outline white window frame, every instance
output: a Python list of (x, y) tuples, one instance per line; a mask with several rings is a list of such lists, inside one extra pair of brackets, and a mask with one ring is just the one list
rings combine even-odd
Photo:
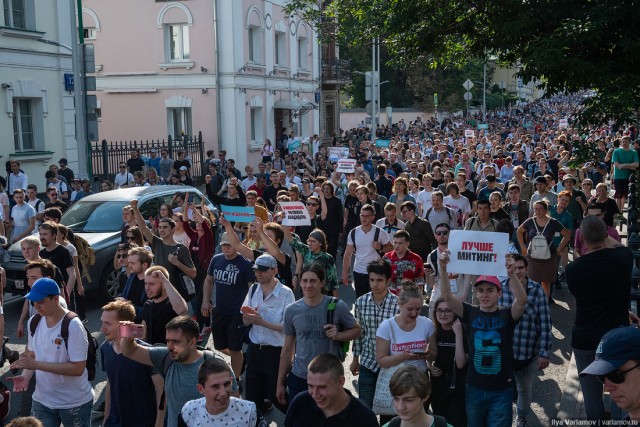
[(275, 46), (274, 58), (276, 66), (283, 67), (288, 67), (287, 60), (287, 32), (282, 32), (276, 31), (275, 34), (274, 46)]
[(308, 43), (308, 39), (305, 37), (298, 37), (298, 67), (301, 70), (308, 71), (309, 67), (308, 62), (309, 62)]
[(168, 125), (169, 133), (174, 137), (179, 137), (182, 130), (188, 136), (192, 136), (192, 111), (191, 107), (171, 107), (167, 109)]
[(86, 40), (96, 40), (97, 38), (97, 32), (96, 28), (92, 27), (85, 27), (83, 28), (84, 38)]
[(247, 29), (248, 56), (249, 62), (255, 64), (262, 64), (262, 58), (261, 53), (262, 51), (261, 28), (250, 24)]
[[(164, 25), (165, 59), (165, 63), (187, 63), (191, 62), (190, 55), (190, 48), (189, 25), (186, 23), (171, 23)], [(173, 27), (179, 27), (178, 36), (178, 41), (177, 45), (178, 49), (177, 54), (175, 58), (172, 57), (172, 48), (171, 50), (173, 35)], [(187, 37), (185, 42), (185, 32)], [(185, 50), (185, 45), (186, 47), (186, 53)]]
[[(4, 25), (7, 27), (26, 30), (30, 28), (29, 15), (28, 17), (29, 0), (3, 0), (3, 9), (5, 21)], [(14, 21), (14, 10), (18, 4), (19, 5), (22, 6), (22, 25), (17, 25)]]
[[(14, 147), (17, 152), (37, 151), (37, 137), (34, 116), (35, 111), (34, 106), (34, 99), (28, 98), (20, 98), (16, 97), (12, 99), (13, 105), (13, 125)], [(27, 147), (25, 144), (25, 134), (30, 134), (31, 140), (31, 145)], [(28, 110), (29, 110), (27, 114), (23, 113), (22, 108), (22, 103), (27, 103)], [(25, 130), (23, 121), (27, 119), (30, 129)]]

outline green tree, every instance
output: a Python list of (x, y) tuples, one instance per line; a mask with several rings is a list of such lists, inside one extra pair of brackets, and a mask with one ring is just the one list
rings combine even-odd
[(394, 63), (412, 64), (421, 61), (436, 69), (440, 66), (460, 67), (474, 58), (487, 58), (490, 53), (500, 65), (520, 67), (519, 75), (525, 81), (540, 79), (540, 85), (549, 93), (590, 89), (596, 94), (585, 101), (585, 109), (581, 119), (593, 123), (601, 123), (613, 118), (620, 122), (633, 120), (640, 107), (640, 54), (640, 39), (634, 29), (638, 27), (637, 9), (640, 4), (637, 0), (486, 0), (479, 2), (475, 0), (323, 0), (323, 11), (317, 10), (318, 0), (290, 0), (288, 10), (293, 19), (305, 19), (311, 22), (332, 21), (337, 23), (335, 34), (341, 46), (379, 37), (387, 47)]

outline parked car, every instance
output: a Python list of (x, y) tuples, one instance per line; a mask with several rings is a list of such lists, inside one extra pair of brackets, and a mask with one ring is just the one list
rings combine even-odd
[[(112, 297), (117, 295), (119, 282), (112, 263), (118, 245), (121, 241), (122, 217), (122, 208), (134, 199), (139, 200), (139, 208), (143, 218), (156, 217), (161, 204), (172, 204), (176, 193), (189, 193), (187, 200), (200, 204), (203, 198), (207, 206), (213, 210), (213, 206), (197, 188), (181, 186), (153, 186), (151, 187), (138, 187), (114, 190), (90, 195), (74, 203), (63, 215), (61, 223), (70, 228), (73, 232), (87, 240), (96, 253), (96, 262), (90, 269), (91, 284), (83, 278), (85, 288), (89, 291), (98, 291), (102, 297)], [(7, 280), (6, 292), (22, 295), (26, 294), (24, 266), (26, 262), (21, 252), (20, 241), (9, 248), (10, 260), (5, 265)]]

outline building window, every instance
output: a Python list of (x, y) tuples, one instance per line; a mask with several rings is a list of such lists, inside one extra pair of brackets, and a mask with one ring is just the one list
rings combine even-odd
[(250, 141), (263, 141), (263, 123), (262, 108), (258, 107), (250, 108), (250, 118), (249, 116), (250, 124)]
[(13, 98), (13, 121), (14, 141), (16, 153), (35, 149), (33, 115), (32, 100), (23, 98)]
[(190, 60), (189, 35), (189, 29), (187, 24), (171, 24), (165, 26), (165, 33), (166, 41), (165, 39), (167, 54), (167, 60), (171, 62), (181, 62)]
[(302, 70), (308, 70), (308, 62), (307, 39), (301, 36), (298, 40), (298, 67)]
[(95, 40), (96, 38), (96, 28), (94, 28), (88, 27), (90, 28), (85, 27), (83, 30), (83, 35), (85, 40)]
[(4, 16), (5, 26), (14, 28), (27, 29), (27, 18), (26, 13), (25, 0), (3, 0), (4, 12)]
[(287, 57), (286, 52), (286, 33), (280, 32), (275, 32), (275, 61), (276, 65), (281, 66), (287, 66), (286, 61)]
[(171, 134), (176, 138), (180, 138), (183, 134), (191, 137), (192, 133), (191, 126), (192, 121), (191, 108), (169, 108), (169, 127)]
[(261, 59), (260, 54), (261, 50), (260, 37), (260, 27), (250, 26), (248, 29), (248, 43), (249, 61), (257, 64), (261, 63)]

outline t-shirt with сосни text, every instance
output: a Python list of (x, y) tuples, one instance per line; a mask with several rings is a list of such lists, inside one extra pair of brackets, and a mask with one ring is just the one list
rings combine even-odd
[(217, 254), (212, 258), (206, 275), (212, 276), (215, 289), (216, 303), (215, 307), (217, 312), (221, 314), (230, 315), (239, 314), (241, 306), (248, 291), (249, 285), (254, 280), (253, 268), (253, 264), (248, 260), (239, 254), (231, 260), (226, 259), (223, 254)]

